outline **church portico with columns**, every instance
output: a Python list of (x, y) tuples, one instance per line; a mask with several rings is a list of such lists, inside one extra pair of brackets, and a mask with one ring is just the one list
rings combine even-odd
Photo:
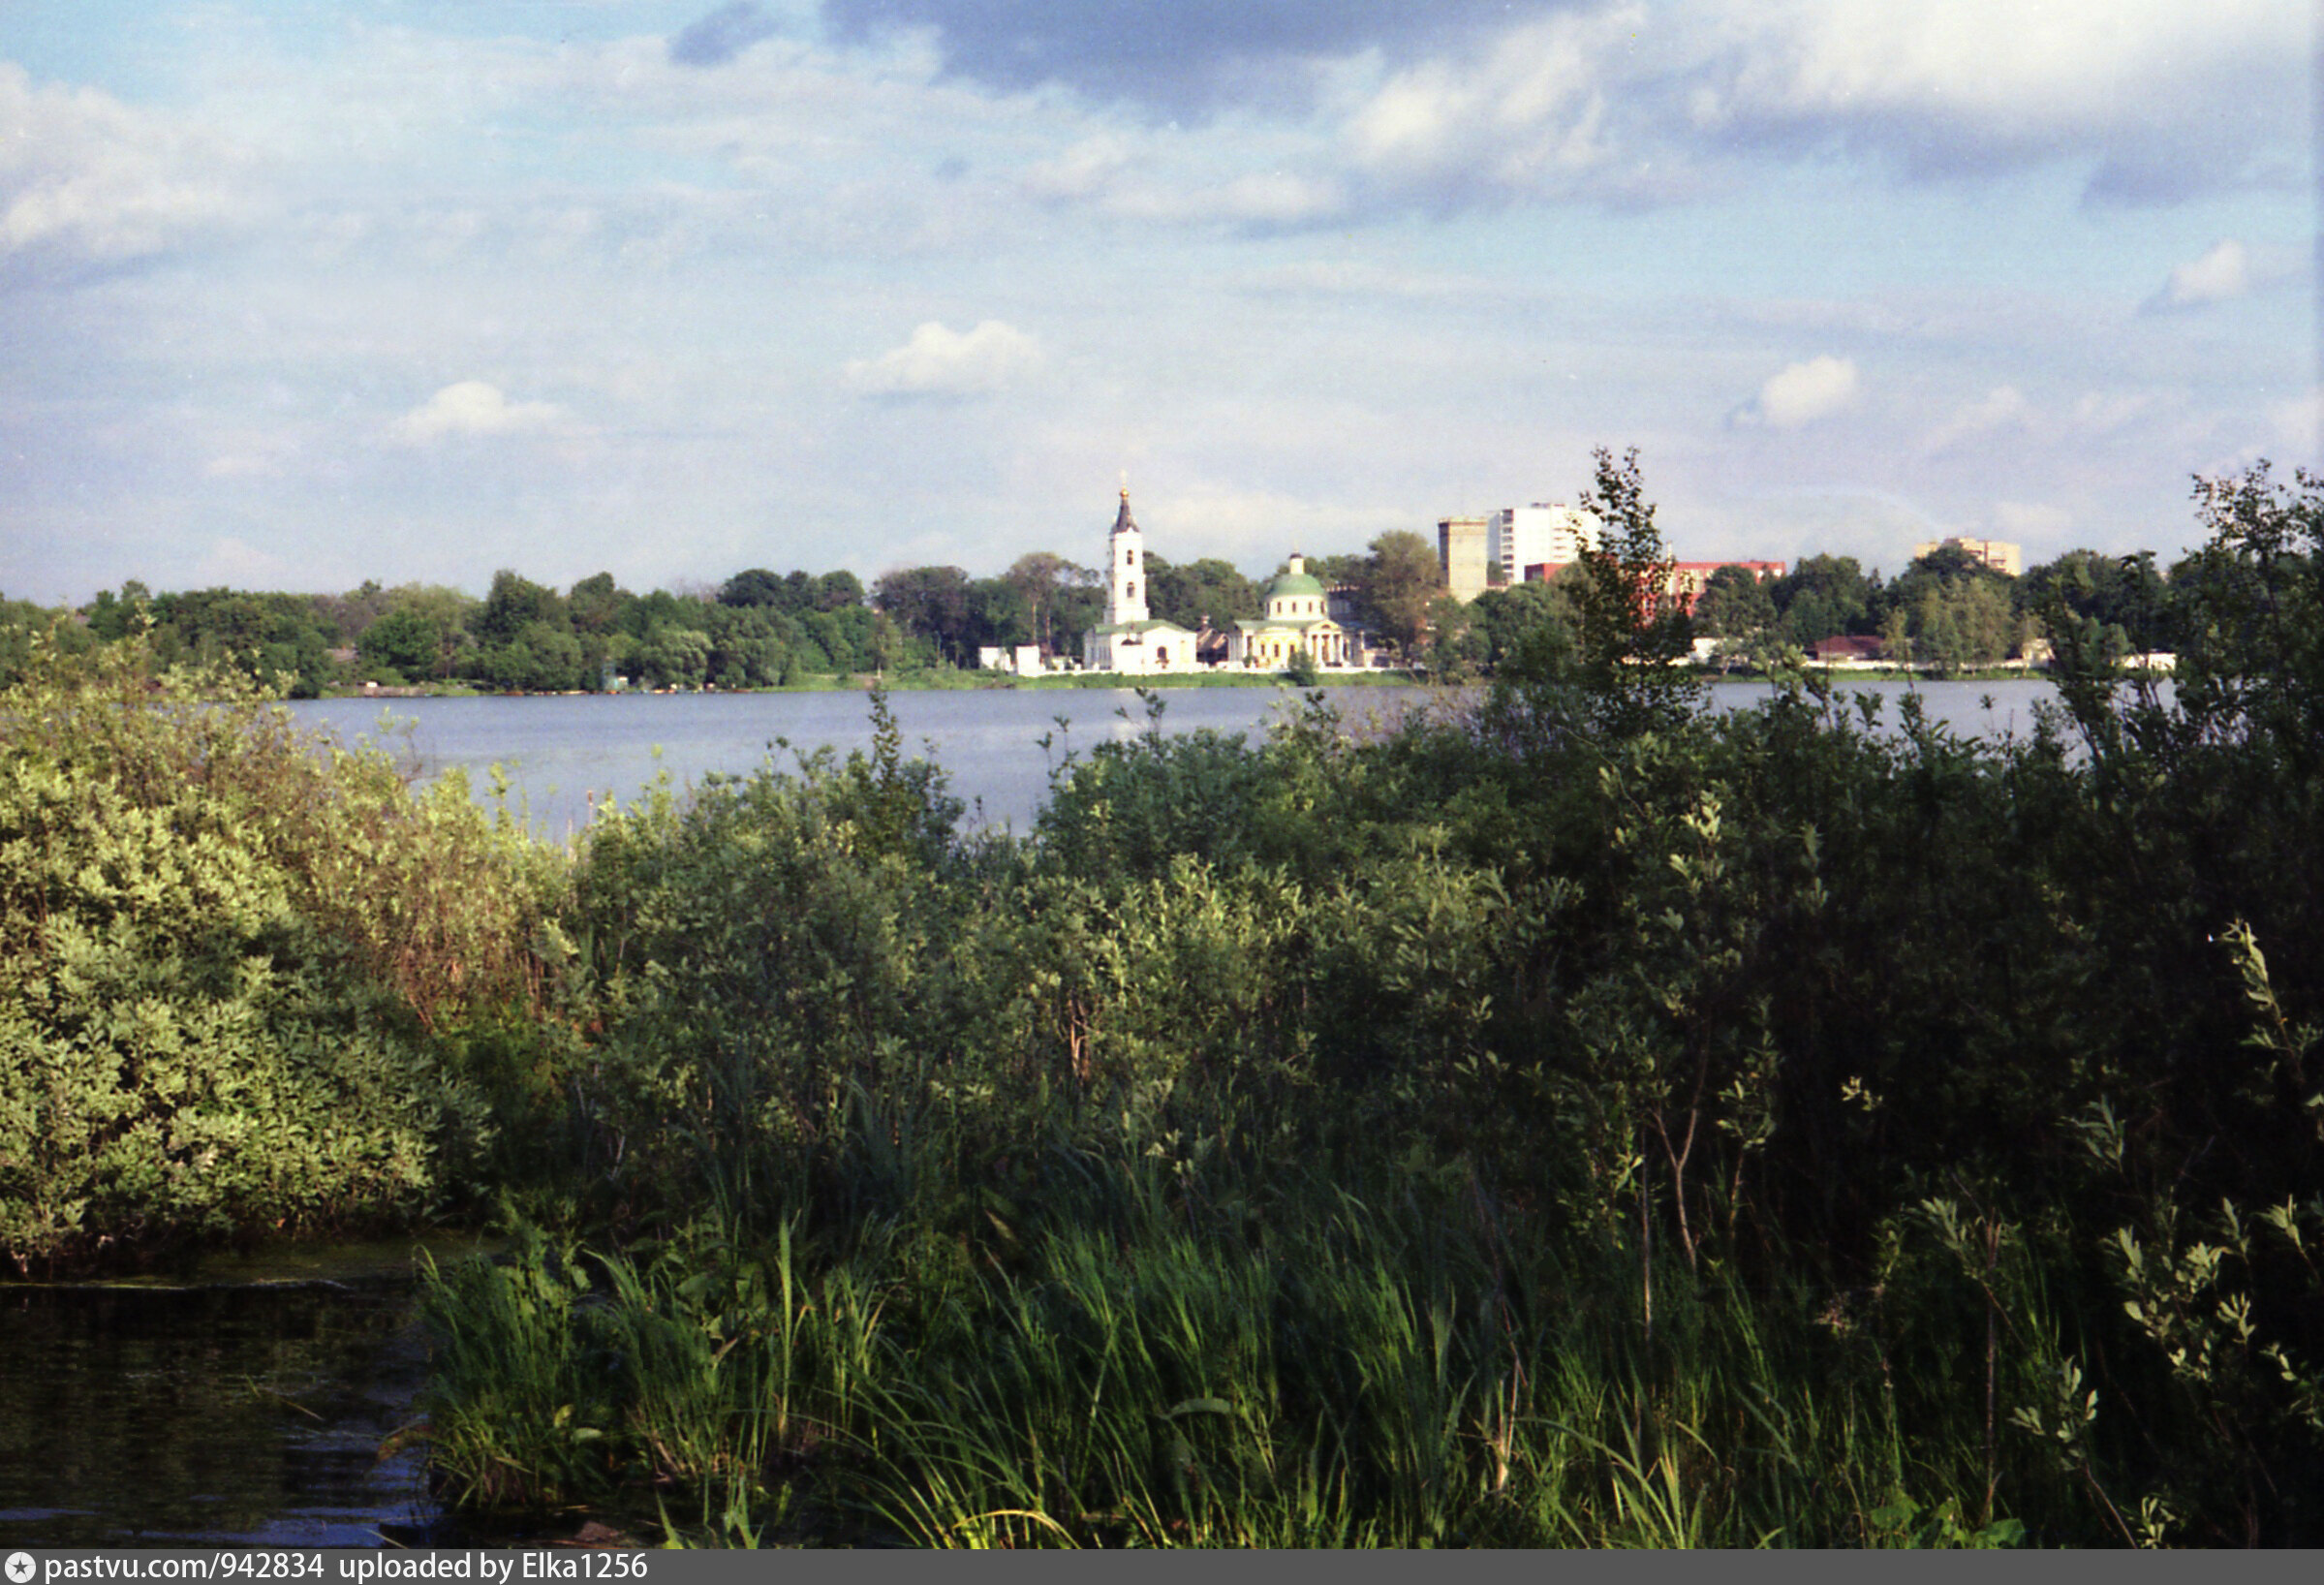
[(1292, 665), (1303, 652), (1316, 666), (1344, 667), (1362, 664), (1362, 634), (1342, 624), (1331, 614), (1331, 598), (1320, 581), (1306, 572), (1304, 558), (1295, 551), (1288, 559), (1286, 571), (1272, 582), (1263, 597), (1263, 616), (1237, 620), (1228, 635), (1227, 665), (1258, 669), (1281, 670)]

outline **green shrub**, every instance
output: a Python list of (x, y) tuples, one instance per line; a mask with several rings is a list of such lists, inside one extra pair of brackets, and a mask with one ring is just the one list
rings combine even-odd
[(491, 828), (455, 784), (415, 800), (383, 754), (321, 750), (249, 688), (225, 675), (146, 674), (141, 645), (131, 640), (75, 664), (50, 652), (0, 702), (0, 1250), (20, 1269), (211, 1238), (410, 1218), (476, 1187), (493, 1130), (478, 1090), (443, 1064), (436, 1032), (529, 996), (541, 979), (531, 939), (554, 878), (520, 837)]

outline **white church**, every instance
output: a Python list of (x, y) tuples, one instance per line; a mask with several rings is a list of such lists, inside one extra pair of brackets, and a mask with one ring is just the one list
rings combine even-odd
[(1132, 516), (1126, 484), (1122, 489), (1118, 514), (1108, 538), (1107, 606), (1104, 621), (1085, 634), (1083, 664), (1085, 669), (1141, 675), (1195, 669), (1197, 635), (1176, 624), (1150, 616), (1142, 532)]

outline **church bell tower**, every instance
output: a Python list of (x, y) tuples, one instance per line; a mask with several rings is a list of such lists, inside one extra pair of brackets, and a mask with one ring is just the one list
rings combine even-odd
[(1113, 627), (1149, 620), (1146, 570), (1143, 565), (1142, 533), (1131, 514), (1126, 482), (1123, 486), (1117, 518), (1109, 536), (1109, 569), (1106, 623)]

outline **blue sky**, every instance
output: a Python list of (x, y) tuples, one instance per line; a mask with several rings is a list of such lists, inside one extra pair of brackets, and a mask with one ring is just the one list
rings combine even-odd
[(2076, 545), (2175, 552), (2194, 540), (2190, 475), (2319, 462), (2311, 9), (2278, 0), (1440, 0), (1426, 7), (1380, 0), (399, 0), (172, 5), (0, 3), (0, 593), (77, 604), (120, 581), (325, 590), (424, 579), (480, 591), (500, 566), (559, 585), (605, 569), (635, 588), (714, 582), (747, 566), (880, 572), (925, 561), (993, 573), (1034, 547), (1097, 560), (1124, 473), (1155, 550), (1263, 569), (1462, 512), (1576, 495), (1596, 446), (1638, 447), (1666, 539), (1683, 557), (1849, 554), (1894, 573), (1918, 540), (1951, 532), (2020, 540), (2030, 563)]

